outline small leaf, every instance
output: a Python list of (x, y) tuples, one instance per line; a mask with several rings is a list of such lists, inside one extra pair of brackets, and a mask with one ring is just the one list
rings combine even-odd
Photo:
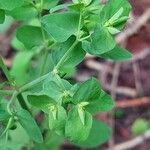
[(21, 85), (27, 82), (29, 78), (28, 73), (28, 69), (30, 65), (30, 62), (34, 54), (34, 52), (30, 51), (24, 51), (17, 53), (17, 54), (14, 59), (13, 64), (11, 71), (11, 75), (15, 78), (16, 83), (19, 85)]
[(20, 51), (26, 51), (27, 50), (22, 42), (19, 41), (16, 36), (14, 36), (11, 42), (11, 45), (15, 50)]
[(123, 7), (122, 7), (109, 19), (110, 20), (108, 21), (113, 23), (115, 21), (122, 15), (123, 11)]
[[(45, 86), (43, 88), (43, 92), (50, 97), (51, 97), (57, 101), (61, 99), (63, 91), (62, 87), (61, 89), (60, 87), (57, 83), (53, 81), (49, 81), (49, 82), (46, 83), (46, 81), (43, 86)], [(52, 91), (54, 92), (51, 92)]]
[(0, 10), (0, 24), (2, 24), (4, 22), (5, 18), (5, 11), (1, 9)]
[(82, 3), (86, 6), (87, 6), (93, 1), (91, 0), (71, 0), (74, 2), (72, 3), (79, 4), (77, 3)]
[(107, 27), (108, 31), (113, 35), (120, 33), (120, 30), (117, 29), (112, 27)]
[(72, 3), (76, 3), (75, 4), (80, 2), (80, 0), (71, 0), (74, 2)]
[(135, 120), (132, 125), (131, 130), (132, 132), (135, 136), (140, 135), (149, 130), (149, 122), (144, 119), (140, 118), (139, 118)]
[(123, 61), (129, 59), (133, 58), (132, 57), (132, 54), (128, 51), (126, 49), (120, 48), (116, 46), (114, 49), (108, 52), (101, 55), (97, 55), (97, 56), (107, 59), (109, 59), (117, 61)]
[(0, 109), (0, 122), (6, 120), (10, 117), (9, 113), (5, 110), (4, 109)]
[(21, 20), (27, 20), (35, 18), (38, 14), (38, 12), (36, 8), (31, 5), (23, 5), (25, 6), (18, 7), (14, 9), (13, 10), (8, 12), (8, 14), (12, 16), (14, 19)]
[(24, 1), (25, 0), (0, 0), (0, 8), (2, 9), (9, 10), (13, 10), (13, 9), (22, 5), (23, 5)]
[(100, 98), (99, 96), (99, 100), (98, 98), (97, 101), (92, 102), (84, 108), (86, 109), (86, 110), (91, 113), (106, 112), (111, 110), (114, 106), (114, 102), (111, 97), (111, 96), (106, 93), (102, 90), (101, 93)]
[(84, 110), (85, 106), (89, 105), (89, 102), (82, 102), (77, 105), (78, 106), (78, 110), (79, 116), (81, 120), (81, 121), (83, 124), (84, 126), (85, 124), (85, 108)]
[(18, 39), (19, 40), (24, 44), (26, 48), (30, 49), (36, 46), (39, 46), (43, 44), (43, 38), (41, 30), (41, 28), (39, 27), (27, 25), (25, 25), (17, 29), (17, 31), (16, 35)]
[(98, 55), (108, 52), (114, 48), (116, 44), (115, 40), (114, 39), (110, 33), (109, 32), (107, 28), (108, 27), (105, 27), (97, 26), (95, 30), (94, 29), (94, 33), (91, 36), (91, 42), (87, 41), (83, 41), (82, 44), (82, 48), (89, 53), (93, 55)]
[(106, 142), (108, 142), (106, 141), (110, 138), (111, 134), (111, 129), (106, 125), (108, 124), (102, 123), (104, 122), (94, 120), (92, 126), (90, 133), (88, 137), (85, 141), (81, 142), (77, 143), (79, 144), (76, 143), (78, 146), (86, 148), (92, 148), (97, 147), (102, 144)]
[(71, 4), (60, 4), (62, 5), (58, 5), (53, 8), (50, 9), (50, 13), (55, 13), (53, 12), (59, 11), (63, 9), (65, 9)]
[(82, 107), (81, 109), (79, 106), (78, 110), (79, 116), (81, 120), (81, 121), (83, 124), (84, 126), (85, 122), (85, 113)]
[(79, 20), (79, 15), (78, 13), (66, 12), (68, 13), (64, 12), (66, 13), (58, 13), (50, 14), (48, 15), (43, 17), (42, 19), (42, 23), (44, 28), (46, 32), (52, 36), (55, 40), (59, 42), (63, 42), (67, 40), (71, 35), (76, 35), (78, 30)]
[[(48, 10), (52, 8), (58, 4), (59, 0), (43, 0), (43, 9), (47, 9)], [(36, 4), (41, 4), (41, 0), (38, 0), (39, 3)]]
[(118, 29), (121, 29), (122, 24), (123, 24), (130, 18), (128, 16), (124, 16), (120, 18), (115, 21), (114, 20), (113, 26)]
[(112, 26), (120, 30), (121, 29), (124, 27), (124, 22), (125, 24), (126, 20), (122, 21), (122, 23), (118, 26), (114, 26), (114, 22), (118, 21), (121, 17), (128, 17), (129, 15), (130, 9), (131, 11), (131, 6), (129, 2), (127, 1), (129, 0), (109, 0), (107, 4), (105, 5), (100, 13), (100, 24), (109, 24), (109, 26)]
[(2, 101), (4, 100), (1, 101), (2, 98), (0, 96), (0, 122), (3, 121), (8, 120), (10, 117), (10, 115), (7, 111), (7, 103), (3, 102)]
[(57, 107), (53, 105), (48, 107), (49, 110), (52, 114), (53, 119), (56, 120), (57, 118)]
[(41, 143), (43, 142), (43, 138), (40, 130), (37, 124), (34, 119), (29, 112), (23, 109), (21, 109), (17, 112), (17, 116), (19, 120), (18, 120), (21, 125), (25, 130), (31, 139), (35, 141), (36, 142)]
[(21, 150), (23, 146), (30, 142), (29, 136), (28, 136), (26, 132), (23, 128), (19, 123), (16, 124), (17, 128), (14, 130), (9, 130), (9, 138), (12, 140), (9, 140), (7, 144), (8, 148), (7, 150)]
[(87, 6), (93, 1), (91, 0), (82, 0), (82, 1), (85, 5), (86, 6)]
[(80, 103), (81, 102), (88, 102), (97, 101), (95, 100), (99, 99), (101, 88), (100, 83), (94, 78), (92, 78), (82, 83), (78, 88), (75, 93), (73, 97), (73, 101), (72, 102), (76, 104)]
[[(58, 135), (64, 135), (65, 125), (67, 116), (66, 111), (62, 106), (57, 105), (53, 107), (55, 109), (51, 109), (51, 106), (49, 109), (49, 127), (50, 129), (55, 131)], [(56, 113), (56, 117), (52, 114)]]
[(73, 4), (72, 3), (68, 5), (68, 9), (71, 10), (79, 12), (84, 8), (84, 4), (83, 3), (79, 3)]
[(30, 104), (35, 107), (42, 109), (47, 107), (48, 105), (52, 105), (56, 103), (55, 100), (54, 100), (51, 98), (45, 95), (38, 95), (37, 93), (37, 96), (34, 92), (34, 95), (28, 95), (27, 98)]
[(84, 126), (79, 116), (78, 112), (78, 108), (76, 107), (75, 107), (70, 111), (69, 111), (68, 115), (68, 119), (66, 123), (65, 132), (65, 137), (69, 139), (68, 140), (74, 143), (76, 143), (86, 140), (89, 135), (90, 129), (91, 131), (92, 123), (92, 118), (91, 114), (85, 111), (85, 115)]
[[(59, 102), (62, 100), (64, 92), (67, 91), (69, 91), (70, 90), (72, 86), (67, 80), (61, 79), (58, 75), (51, 73), (51, 76), (50, 74), (49, 78), (46, 79), (43, 84), (43, 93), (47, 95), (56, 101)], [(54, 92), (51, 92), (52, 91)]]

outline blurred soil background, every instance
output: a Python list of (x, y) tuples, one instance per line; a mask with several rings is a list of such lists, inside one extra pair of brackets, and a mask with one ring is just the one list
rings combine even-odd
[[(88, 79), (91, 75), (95, 76), (100, 80), (102, 85), (104, 89), (110, 93), (115, 100), (116, 104), (116, 108), (111, 112), (107, 114), (99, 114), (95, 117), (109, 123), (113, 130), (113, 135), (110, 141), (97, 149), (107, 150), (105, 149), (116, 150), (150, 150), (150, 124), (148, 128), (146, 125), (150, 123), (150, 0), (130, 0), (133, 7), (129, 22), (123, 32), (116, 36), (116, 40), (121, 46), (130, 50), (134, 55), (133, 59), (125, 62), (114, 62), (108, 61), (93, 57), (88, 55), (83, 63), (79, 65), (76, 75), (73, 78), (77, 81), (82, 81)], [(16, 27), (19, 24), (13, 21), (6, 31), (0, 34), (0, 54), (4, 57), (5, 63), (9, 68), (12, 66), (12, 62), (15, 54), (15, 50), (10, 45), (11, 38)], [(64, 143), (63, 149), (68, 150), (78, 150), (78, 148), (69, 145)], [(0, 72), (0, 83), (4, 78), (2, 72)]]

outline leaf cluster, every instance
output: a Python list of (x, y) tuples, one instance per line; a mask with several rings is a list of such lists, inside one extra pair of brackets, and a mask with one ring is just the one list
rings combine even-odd
[(115, 61), (122, 61), (132, 57), (131, 53), (125, 49), (119, 47), (113, 37), (123, 29), (126, 22), (128, 20), (131, 7), (127, 0), (109, 0), (105, 5), (97, 0), (73, 0), (69, 3), (61, 3), (57, 0), (0, 0), (0, 23), (2, 24), (5, 20), (5, 16), (10, 16), (21, 23), (19, 27), (18, 27), (11, 43), (14, 48), (18, 51), (14, 59), (13, 65), (10, 72), (4, 64), (2, 58), (0, 58), (0, 66), (5, 74), (8, 81), (13, 90), (9, 91), (4, 90), (5, 82), (0, 88), (0, 95), (12, 95), (11, 100), (5, 105), (7, 106), (0, 105), (0, 121), (7, 125), (2, 135), (2, 136), (11, 129), (15, 129), (18, 124), (23, 127), (31, 139), (38, 143), (43, 142), (42, 134), (36, 122), (32, 116), (31, 108), (43, 111), (49, 122), (49, 129), (58, 135), (67, 139), (74, 144), (84, 147), (94, 147), (107, 141), (111, 134), (110, 128), (104, 123), (96, 120), (92, 118), (95, 113), (110, 111), (114, 105), (113, 101), (110, 96), (103, 90), (99, 82), (96, 78), (91, 78), (83, 82), (75, 84), (71, 84), (66, 78), (77, 65), (82, 62), (86, 55), (88, 53), (97, 57), (108, 59)]

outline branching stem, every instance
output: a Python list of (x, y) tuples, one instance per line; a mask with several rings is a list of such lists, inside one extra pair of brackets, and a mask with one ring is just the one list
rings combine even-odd
[(14, 101), (16, 99), (17, 95), (31, 88), (35, 85), (39, 83), (45, 79), (49, 76), (49, 72), (48, 74), (44, 75), (33, 81), (21, 87), (18, 91), (14, 91), (14, 92), (7, 106), (7, 109), (10, 115), (11, 114), (12, 116), (11, 105)]
[(75, 40), (75, 41), (72, 45), (64, 55), (60, 60), (58, 63), (55, 68), (57, 70), (59, 70), (61, 66), (62, 66), (66, 59), (74, 48), (78, 43), (78, 40)]
[(19, 89), (19, 93), (21, 93), (27, 90), (28, 89), (32, 88), (33, 87), (37, 84), (44, 80), (48, 77), (50, 73), (48, 73), (42, 76), (27, 84), (23, 86)]
[[(15, 99), (16, 99), (19, 94), (33, 87), (37, 84), (44, 80), (48, 77), (50, 73), (47, 74), (42, 76), (41, 76), (35, 80), (23, 86), (22, 87), (15, 91), (14, 92), (9, 103), (8, 102), (7, 108), (9, 113), (12, 114), (11, 109), (11, 105)], [(82, 13), (80, 12), (79, 22), (78, 29), (77, 38), (68, 50), (64, 55), (59, 61), (55, 68), (55, 70), (59, 70), (60, 68), (63, 64), (67, 58), (70, 54), (71, 52), (80, 41), (80, 33), (82, 18)], [(48, 53), (47, 51), (45, 55), (44, 57), (45, 57), (43, 65), (42, 66), (41, 73), (42, 75), (45, 69), (45, 63), (47, 59)], [(56, 44), (55, 42), (54, 44), (53, 44), (49, 47), (47, 48), (50, 48)], [(42, 5), (42, 0), (41, 3)]]

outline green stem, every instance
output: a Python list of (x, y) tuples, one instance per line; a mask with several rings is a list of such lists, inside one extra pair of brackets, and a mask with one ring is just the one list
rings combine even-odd
[(8, 132), (7, 130), (6, 135), (4, 146), (4, 150), (7, 150), (7, 146), (8, 138)]
[(7, 110), (10, 115), (13, 115), (11, 109), (11, 107), (10, 107), (13, 102), (16, 98), (16, 96), (19, 94), (17, 93), (19, 92), (15, 91), (12, 96), (8, 104), (7, 105)]
[(33, 81), (23, 86), (18, 90), (20, 91), (14, 91), (14, 92), (7, 106), (7, 109), (10, 115), (12, 115), (11, 106), (11, 105), (18, 95), (19, 94), (25, 91), (30, 88), (31, 88), (35, 85), (47, 78), (49, 76), (49, 72), (48, 74), (44, 75)]
[(61, 79), (60, 79), (59, 75), (55, 74), (57, 75), (55, 75), (56, 79), (64, 91), (66, 88), (64, 86), (64, 84), (63, 84)]
[(52, 46), (48, 47), (48, 43), (47, 42), (45, 33), (42, 27), (41, 19), (42, 17), (43, 1), (44, 0), (41, 0), (41, 4), (39, 14), (39, 19), (41, 26), (41, 30), (44, 43), (45, 50), (44, 55), (44, 59), (40, 72), (40, 76), (44, 74), (45, 67), (46, 65), (45, 66), (48, 56), (49, 52), (48, 48), (49, 49), (54, 45), (55, 45), (55, 41), (54, 44), (50, 45)]
[(50, 73), (48, 73), (42, 76), (27, 84), (23, 86), (19, 89), (19, 93), (23, 92), (30, 88), (31, 88), (35, 85), (42, 81), (48, 77)]
[(49, 52), (47, 51), (49, 50), (45, 51), (45, 54), (44, 54), (42, 66), (40, 72), (40, 76), (44, 74), (46, 64)]
[(43, 0), (41, 0), (41, 9), (42, 11), (43, 4)]
[(18, 101), (22, 108), (30, 112), (30, 111), (21, 93), (17, 95), (17, 97)]
[(55, 68), (57, 72), (58, 69), (59, 71), (59, 69), (61, 66), (63, 64), (70, 53), (78, 43), (80, 39), (80, 32), (82, 20), (82, 13), (80, 10), (79, 22), (78, 26), (77, 39), (76, 40), (69, 49), (60, 60), (56, 66)]
[(56, 66), (55, 69), (58, 70), (59, 70), (59, 69), (65, 61), (68, 56), (74, 48), (78, 43), (78, 40), (75, 40), (75, 41), (72, 45), (64, 55), (60, 60)]
[(41, 77), (44, 73), (47, 60), (48, 56), (48, 54), (49, 54), (52, 47), (56, 45), (55, 41), (52, 45), (51, 45), (45, 50), (44, 61), (43, 61), (40, 73), (40, 75)]
[(87, 36), (79, 39), (79, 41), (82, 41), (87, 39), (91, 37), (91, 34)]
[(0, 95), (12, 95), (14, 92), (14, 90), (0, 90)]
[(41, 4), (39, 14), (39, 19), (41, 26), (41, 30), (44, 43), (46, 49), (47, 46), (46, 37), (46, 36), (44, 31), (42, 27), (41, 21), (42, 15), (43, 4), (43, 0), (41, 0)]
[(12, 124), (13, 120), (13, 117), (9, 118), (7, 125), (4, 131), (3, 132), (0, 136), (1, 139), (5, 134), (6, 133), (7, 133)]
[(82, 14), (80, 10), (79, 23), (78, 27), (77, 40), (81, 39), (80, 38), (80, 31), (82, 19)]
[(9, 71), (3, 61), (2, 57), (0, 55), (0, 69), (1, 67), (6, 77), (11, 84), (11, 85), (15, 85), (15, 83), (9, 72)]
[[(48, 77), (50, 73), (49, 73), (45, 75), (44, 75), (29, 83), (23, 86), (17, 91), (14, 92), (12, 96), (10, 101), (7, 106), (8, 112), (12, 115), (11, 109), (10, 107), (13, 102), (19, 94), (33, 87), (37, 84), (39, 83)], [(57, 72), (58, 69), (59, 71), (59, 69), (63, 64), (68, 56), (69, 56), (71, 52), (78, 43), (79, 41), (80, 36), (80, 32), (82, 17), (81, 13), (80, 12), (79, 24), (78, 29), (78, 33), (77, 38), (68, 50), (60, 60), (56, 66), (55, 68)], [(41, 70), (42, 74), (43, 74), (45, 66), (45, 64), (46, 58), (45, 60), (42, 67), (42, 72)], [(46, 53), (45, 56), (47, 58), (48, 53)], [(24, 105), (23, 103), (23, 107), (27, 107)], [(23, 101), (21, 104), (21, 106), (23, 102), (24, 103)], [(55, 46), (55, 43), (54, 44)]]

